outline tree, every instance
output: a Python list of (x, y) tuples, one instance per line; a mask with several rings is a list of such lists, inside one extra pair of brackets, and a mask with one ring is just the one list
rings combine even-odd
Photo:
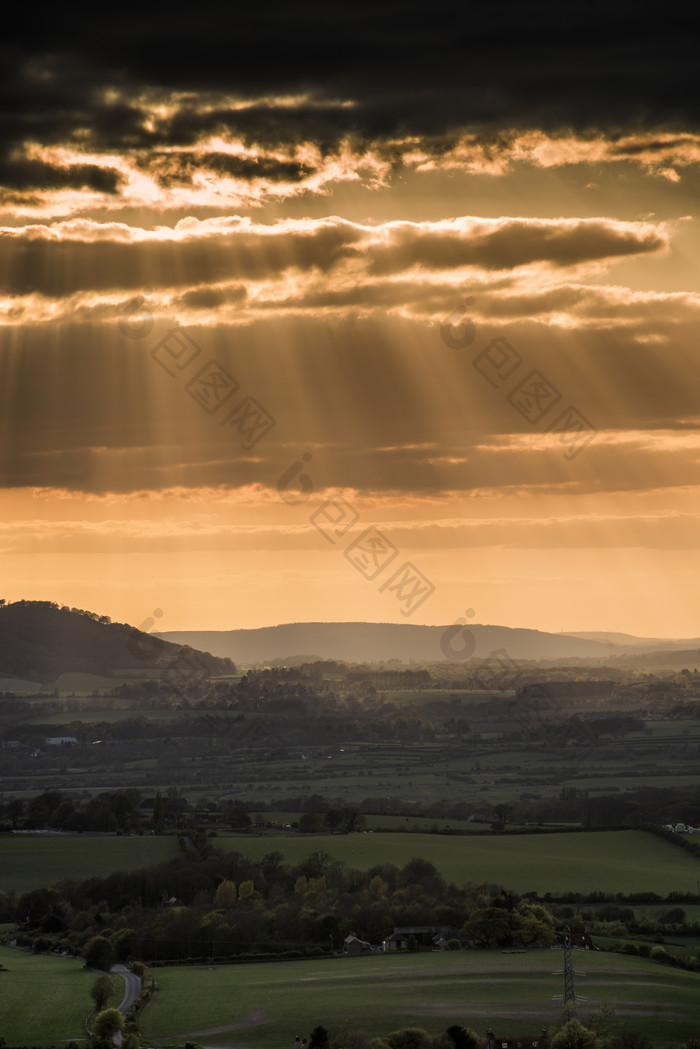
[(365, 818), (361, 813), (358, 807), (350, 805), (340, 809), (342, 831), (345, 833), (350, 833), (363, 829), (366, 822)]
[(479, 1042), (479, 1036), (471, 1029), (466, 1029), (460, 1025), (455, 1024), (447, 1028), (445, 1033), (451, 1040), (454, 1043), (455, 1049), (477, 1049)]
[(305, 812), (300, 817), (298, 823), (298, 828), (300, 833), (315, 833), (321, 829), (322, 819), (319, 813), (311, 812)]
[(421, 1028), (403, 1028), (395, 1031), (386, 1036), (385, 1040), (392, 1049), (426, 1049), (430, 1042), (430, 1037), (427, 1031)]
[(686, 919), (686, 913), (684, 909), (677, 907), (663, 913), (659, 917), (659, 922), (664, 925), (669, 924), (683, 924)]
[(462, 931), (465, 936), (475, 941), (479, 947), (484, 947), (502, 944), (508, 942), (511, 936), (511, 919), (508, 912), (498, 907), (490, 907), (475, 910), (471, 917), (464, 925)]
[(327, 1029), (323, 1025), (318, 1025), (312, 1030), (308, 1044), (308, 1049), (328, 1049), (329, 1043), (329, 1037)]
[(237, 901), (237, 887), (235, 881), (224, 879), (217, 888), (214, 898), (215, 905), (218, 907), (223, 907), (227, 908), (235, 906)]
[(137, 953), (138, 939), (136, 932), (133, 928), (125, 928), (111, 936), (111, 942), (115, 951), (116, 959), (120, 962), (125, 962), (132, 956)]
[(124, 791), (118, 791), (113, 795), (111, 806), (117, 820), (120, 829), (125, 830), (129, 826), (130, 822), (136, 811), (136, 807), (132, 798)]
[(564, 1024), (551, 1040), (551, 1049), (599, 1049), (600, 1043), (594, 1032), (582, 1025), (578, 1019), (573, 1018)]
[(95, 1004), (95, 1010), (98, 1014), (104, 1007), (112, 994), (114, 990), (114, 984), (112, 979), (107, 973), (103, 973), (95, 979), (91, 989), (90, 994)]
[(13, 829), (16, 830), (18, 825), (19, 820), (24, 816), (25, 806), (23, 799), (14, 799), (7, 804), (7, 813), (12, 822)]
[(245, 880), (240, 883), (238, 891), (238, 897), (239, 901), (246, 900), (252, 900), (259, 896), (259, 895), (254, 888), (254, 884), (253, 880)]
[(273, 851), (264, 855), (261, 861), (261, 866), (265, 877), (272, 877), (281, 869), (284, 858), (283, 854), (278, 851)]
[(382, 898), (386, 897), (388, 890), (388, 884), (378, 873), (370, 880), (369, 887), (369, 891), (371, 895)]
[(225, 819), (233, 829), (245, 829), (251, 826), (251, 819), (245, 807), (241, 803), (236, 803), (227, 808), (225, 815)]
[(303, 863), (299, 867), (300, 872), (309, 877), (318, 877), (325, 873), (331, 866), (332, 858), (326, 851), (315, 851), (309, 855)]
[(116, 1008), (108, 1008), (100, 1012), (96, 1017), (93, 1026), (93, 1031), (96, 1037), (102, 1039), (111, 1039), (115, 1034), (123, 1029), (124, 1023), (124, 1018), (121, 1012)]
[(344, 818), (341, 810), (337, 808), (331, 808), (326, 812), (324, 817), (327, 829), (332, 833), (340, 827)]
[(164, 828), (164, 805), (162, 795), (160, 790), (157, 790), (154, 801), (153, 810), (152, 823), (154, 828), (157, 833), (161, 832)]
[(110, 940), (103, 936), (98, 935), (90, 939), (86, 945), (85, 950), (85, 957), (86, 967), (108, 971), (115, 962), (115, 950)]

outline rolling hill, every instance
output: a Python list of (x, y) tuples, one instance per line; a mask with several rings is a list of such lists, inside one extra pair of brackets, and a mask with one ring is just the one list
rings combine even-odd
[(475, 624), (464, 628), (469, 633), (462, 637), (457, 632), (450, 638), (448, 626), (357, 622), (353, 623), (294, 623), (262, 628), (225, 631), (172, 631), (158, 635), (178, 643), (191, 645), (244, 664), (271, 663), (280, 660), (292, 665), (317, 659), (330, 659), (358, 663), (391, 660), (429, 662), (447, 660), (458, 662), (468, 657), (485, 658), (497, 650), (514, 660), (607, 659), (611, 656), (637, 654), (658, 649), (700, 647), (700, 642), (680, 642), (647, 640), (624, 635), (625, 643), (611, 641), (604, 634), (600, 637), (549, 633), (531, 629)]
[[(74, 672), (109, 677), (124, 671), (142, 671), (175, 664), (184, 657), (182, 646), (142, 632), (126, 624), (111, 623), (109, 618), (81, 610), (69, 609), (47, 601), (20, 601), (0, 606), (0, 680), (4, 680), (5, 688), (11, 690), (11, 680), (22, 679), (27, 682), (53, 683), (61, 674)], [(201, 652), (197, 658), (198, 665), (216, 674), (233, 673), (235, 669), (229, 660)]]

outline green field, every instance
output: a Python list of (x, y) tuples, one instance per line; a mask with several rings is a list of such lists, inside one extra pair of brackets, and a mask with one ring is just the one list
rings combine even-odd
[[(165, 967), (154, 969), (159, 990), (142, 1014), (141, 1029), (149, 1044), (195, 1039), (203, 1044), (263, 1049), (271, 1045), (281, 1045), (297, 1032), (306, 1036), (320, 1022), (335, 1036), (345, 1030), (364, 1029), (371, 1035), (384, 1035), (401, 1026), (420, 1026), (437, 1034), (454, 1022), (473, 1027), (482, 1035), (489, 1026), (498, 1034), (538, 1033), (560, 1015), (562, 979), (553, 973), (563, 965), (561, 952), (543, 950), (508, 955), (495, 951), (454, 952), (208, 967)], [(681, 1042), (700, 1031), (700, 975), (666, 968), (643, 959), (596, 952), (575, 955), (576, 968), (586, 974), (576, 978), (577, 994), (588, 999), (579, 1001), (579, 1016), (585, 1023), (594, 1020), (604, 1002), (614, 1006), (612, 1022), (649, 1035), (657, 1046)], [(0, 1017), (0, 1030), (8, 1043), (42, 1045), (83, 1038), (91, 1004), (89, 993), (95, 974), (84, 969), (81, 962), (0, 947)]]
[[(42, 732), (59, 734), (78, 718), (84, 720), (86, 737), (109, 736), (112, 723), (144, 716), (158, 737), (150, 740), (115, 739), (108, 747), (51, 747), (29, 765), (20, 753), (5, 755), (0, 790), (13, 796), (28, 796), (49, 789), (90, 794), (132, 787), (148, 794), (174, 785), (193, 802), (198, 796), (235, 797), (254, 810), (262, 805), (285, 808), (301, 795), (321, 794), (330, 806), (369, 801), (369, 811), (392, 809), (391, 799), (397, 798), (424, 812), (433, 804), (436, 812), (458, 800), (467, 816), (501, 802), (534, 813), (540, 803), (558, 796), (564, 787), (575, 787), (591, 796), (616, 795), (645, 786), (690, 788), (697, 783), (697, 761), (687, 744), (700, 741), (700, 719), (646, 720), (644, 730), (631, 732), (622, 737), (603, 736), (595, 743), (557, 745), (504, 738), (515, 726), (492, 713), (477, 721), (470, 703), (463, 704), (472, 729), (455, 738), (438, 733), (433, 738), (415, 742), (339, 740), (331, 744), (289, 746), (275, 734), (274, 724), (265, 712), (245, 711), (245, 725), (234, 727), (241, 714), (238, 710), (183, 709), (152, 710), (127, 700), (76, 696), (65, 699), (74, 708), (52, 716), (38, 714), (28, 722)], [(201, 724), (193, 736), (183, 718), (215, 718), (203, 735)], [(250, 746), (236, 735), (239, 729), (246, 732)]]
[[(499, 1035), (537, 1034), (561, 1015), (561, 1003), (552, 999), (562, 991), (562, 977), (551, 974), (563, 964), (561, 952), (542, 950), (517, 955), (490, 951), (454, 952), (401, 956), (381, 956), (224, 967), (165, 967), (154, 970), (160, 990), (142, 1013), (142, 1030), (150, 1045), (160, 1039), (195, 1039), (206, 1045), (228, 1045), (255, 1049), (286, 1044), (297, 1033), (307, 1037), (316, 1023), (325, 1025), (332, 1037), (348, 1030), (363, 1029), (370, 1035), (384, 1035), (402, 1026), (420, 1026), (435, 1034), (455, 1023), (473, 1027), (482, 1035), (489, 1026)], [(645, 960), (595, 952), (575, 955), (576, 967), (587, 974), (577, 978), (577, 992), (589, 999), (579, 1003), (579, 1016), (585, 1023), (606, 1001), (615, 1005), (615, 1021), (650, 1036), (658, 1045), (681, 1041), (700, 1031), (700, 975), (671, 970)]]
[[(96, 974), (84, 968), (82, 961), (44, 955), (35, 955), (15, 949), (0, 947), (0, 963), (6, 971), (0, 971), (0, 1033), (9, 1045), (47, 1045), (64, 1040), (85, 1038), (85, 1023), (93, 1004), (90, 993)], [(120, 978), (120, 989), (123, 993), (123, 983)]]
[[(643, 831), (630, 831), (520, 835), (450, 835), (391, 833), (299, 836), (293, 833), (261, 836), (219, 834), (212, 843), (223, 850), (238, 851), (256, 861), (274, 850), (281, 853), (286, 864), (297, 865), (313, 852), (324, 851), (347, 866), (364, 870), (380, 863), (390, 863), (400, 868), (417, 855), (432, 861), (444, 877), (459, 886), (491, 881), (518, 892), (550, 893), (603, 891), (627, 893), (650, 890), (663, 897), (674, 891), (697, 893), (700, 861), (670, 844)], [(21, 892), (58, 883), (65, 878), (78, 879), (141, 868), (178, 855), (177, 840), (172, 836), (14, 836), (0, 838), (0, 890)]]
[(697, 892), (700, 875), (700, 861), (667, 842), (643, 831), (629, 831), (500, 836), (457, 836), (391, 833), (274, 837), (219, 836), (216, 840), (218, 847), (235, 850), (257, 861), (272, 850), (282, 853), (285, 863), (297, 864), (313, 851), (324, 851), (350, 867), (367, 869), (379, 863), (390, 863), (401, 868), (413, 857), (420, 856), (433, 862), (445, 878), (459, 886), (490, 881), (519, 892), (557, 893), (602, 891), (627, 893), (650, 890), (664, 896), (673, 891)]
[(15, 891), (18, 895), (36, 888), (51, 886), (67, 878), (80, 880), (92, 876), (105, 876), (117, 870), (133, 870), (152, 865), (177, 855), (179, 851), (176, 838), (146, 835), (129, 837), (77, 835), (3, 835), (0, 839), (0, 891)]

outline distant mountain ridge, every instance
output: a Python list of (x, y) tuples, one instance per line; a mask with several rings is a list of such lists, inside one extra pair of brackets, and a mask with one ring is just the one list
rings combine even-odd
[(227, 656), (236, 663), (255, 664), (286, 661), (291, 664), (318, 659), (339, 660), (354, 663), (377, 662), (390, 660), (432, 662), (444, 660), (459, 662), (470, 656), (483, 659), (499, 649), (513, 660), (600, 658), (678, 647), (699, 648), (700, 641), (681, 641), (636, 638), (631, 635), (617, 635), (628, 640), (624, 643), (609, 642), (607, 634), (554, 634), (531, 629), (477, 624), (434, 626), (404, 624), (355, 622), (351, 623), (294, 623), (262, 628), (224, 631), (169, 631), (158, 635), (171, 641), (204, 649), (219, 656)]
[(653, 638), (641, 638), (625, 633), (597, 631), (588, 631), (586, 632), (571, 632), (569, 636), (585, 639), (598, 640), (608, 645), (625, 648), (635, 652), (644, 651), (678, 650), (683, 649), (693, 650), (700, 647), (700, 638), (683, 639)]
[(402, 664), (447, 662), (460, 663), (470, 658), (483, 659), (497, 653), (503, 661), (607, 660), (613, 657), (628, 657), (644, 663), (652, 659), (672, 665), (675, 657), (682, 656), (682, 665), (700, 665), (700, 640), (642, 639), (631, 635), (594, 632), (579, 634), (554, 634), (531, 629), (466, 623), (443, 626), (385, 623), (290, 623), (269, 627), (223, 631), (171, 631), (158, 634), (143, 632), (127, 624), (110, 622), (109, 617), (44, 601), (18, 601), (11, 604), (0, 603), (0, 678), (4, 691), (23, 690), (31, 683), (53, 684), (65, 674), (94, 676), (94, 687), (106, 687), (110, 678), (176, 668), (191, 674), (188, 662), (194, 660), (199, 671), (217, 676), (236, 674), (236, 665), (292, 665), (319, 660), (334, 660), (357, 664), (396, 661)]

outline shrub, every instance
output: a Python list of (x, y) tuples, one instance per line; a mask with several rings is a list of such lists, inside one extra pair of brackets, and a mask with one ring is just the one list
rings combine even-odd
[(107, 1039), (123, 1029), (124, 1019), (120, 1011), (116, 1008), (110, 1008), (102, 1011), (96, 1016), (93, 1026), (93, 1030), (96, 1037), (102, 1039)]
[(103, 973), (96, 978), (90, 990), (90, 994), (95, 1004), (95, 1010), (99, 1013), (104, 1007), (112, 994), (114, 990), (114, 984), (112, 979), (107, 973)]
[(385, 1040), (392, 1049), (428, 1049), (430, 1041), (430, 1036), (426, 1030), (419, 1028), (403, 1028), (390, 1033)]
[(327, 1029), (321, 1025), (317, 1025), (312, 1031), (309, 1040), (308, 1049), (328, 1049), (329, 1043), (329, 1037)]
[(445, 1033), (454, 1045), (456, 1049), (476, 1049), (479, 1044), (479, 1037), (474, 1031), (455, 1024), (447, 1028)]
[(85, 950), (85, 959), (87, 967), (108, 971), (115, 962), (115, 953), (114, 948), (110, 940), (103, 936), (98, 935), (90, 939), (86, 945)]
[(576, 1019), (571, 1019), (553, 1036), (551, 1043), (551, 1049), (597, 1049), (599, 1042), (594, 1032), (584, 1026)]

